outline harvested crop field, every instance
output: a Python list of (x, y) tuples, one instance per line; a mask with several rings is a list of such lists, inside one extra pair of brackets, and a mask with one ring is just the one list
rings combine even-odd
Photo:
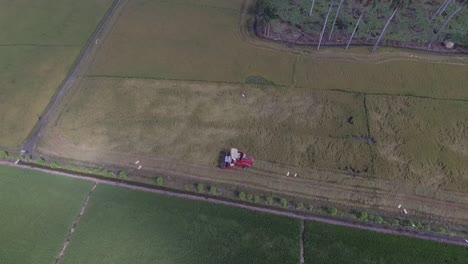
[[(128, 167), (131, 172), (136, 160), (140, 160), (145, 169), (168, 176), (182, 177), (261, 190), (307, 198), (318, 198), (353, 206), (360, 205), (394, 209), (395, 199), (403, 199), (407, 205), (426, 213), (441, 215), (456, 221), (466, 221), (467, 209), (463, 203), (466, 179), (463, 175), (440, 175), (438, 166), (424, 166), (426, 159), (431, 164), (437, 165), (439, 161), (446, 162), (445, 172), (456, 173), (455, 169), (462, 169), (466, 158), (463, 153), (439, 152), (438, 132), (413, 134), (412, 124), (422, 124), (428, 128), (430, 120), (425, 113), (424, 104), (433, 104), (442, 113), (456, 107), (461, 114), (446, 117), (440, 125), (455, 129), (464, 118), (463, 107), (466, 103), (390, 96), (371, 96), (344, 92), (316, 91), (310, 89), (197, 82), (145, 80), (140, 79), (88, 77), (81, 82), (80, 88), (67, 100), (58, 120), (50, 125), (37, 149), (45, 155), (94, 164), (106, 164)], [(256, 156), (255, 168), (241, 173), (234, 171), (221, 171), (216, 168), (220, 150), (234, 146)], [(388, 135), (395, 127), (406, 133), (398, 133), (394, 139), (401, 143), (395, 151), (387, 153), (393, 142)], [(442, 200), (441, 204), (408, 197), (397, 198), (397, 194), (410, 195), (416, 194)], [(398, 108), (384, 109), (400, 101), (411, 102), (412, 108), (405, 108), (407, 113)], [(417, 141), (428, 141), (424, 147), (431, 156), (425, 157)], [(420, 168), (422, 163), (425, 174), (407, 171), (400, 168)], [(418, 117), (410, 122), (398, 119), (403, 114)], [(287, 171), (299, 172), (299, 178), (284, 177)], [(463, 141), (463, 131), (453, 130), (454, 135)], [(445, 204), (446, 201), (456, 202), (457, 210)], [(402, 163), (394, 163), (393, 156), (396, 152)], [(449, 160), (444, 153), (450, 154), (458, 160)], [(379, 117), (383, 108), (386, 112), (385, 117)], [(461, 192), (452, 196), (451, 191)]]
[(369, 96), (367, 100), (368, 104), (371, 133), (377, 141), (376, 150), (375, 168), (380, 177), (390, 180), (414, 181), (430, 189), (437, 188), (450, 189), (468, 193), (468, 103), (403, 97)]
[(33, 3), (29, 1), (19, 0), (21, 1), (1, 1), (0, 6), (0, 124), (0, 146), (11, 148), (18, 147), (28, 135), (73, 64), (77, 56), (110, 4), (110, 0), (93, 1), (89, 0), (79, 2), (50, 0)]
[(0, 223), (0, 263), (53, 263), (59, 252), (75, 219), (79, 213), (83, 202), (92, 186), (90, 182), (60, 177), (38, 172), (16, 168), (0, 166)]
[[(70, 157), (77, 147), (82, 147), (125, 153), (139, 153), (167, 159), (177, 159), (204, 166), (216, 166), (218, 153), (224, 147), (234, 145), (250, 153), (255, 153), (257, 159), (266, 162), (325, 169), (335, 169), (352, 165), (363, 170), (368, 167), (369, 148), (365, 141), (352, 139), (352, 137), (367, 134), (362, 96), (336, 92), (323, 92), (304, 89), (226, 84), (163, 81), (117, 78), (87, 78), (73, 97), (69, 107), (64, 110), (60, 119), (45, 138), (46, 148), (53, 148), (61, 157)], [(72, 158), (79, 159), (80, 154), (76, 153)], [(352, 116), (351, 124), (346, 120)], [(70, 145), (63, 145), (67, 141)]]
[(443, 263), (460, 264), (465, 263), (468, 258), (468, 250), (464, 247), (451, 245), (405, 237), (378, 233), (346, 227), (336, 226), (314, 222), (306, 222), (305, 227), (305, 246), (304, 248), (306, 264), (319, 263), (336, 264), (347, 263), (378, 263), (425, 264), (438, 264)]
[(241, 209), (209, 204), (202, 202), (186, 200), (108, 186), (98, 186), (93, 193), (85, 214), (79, 224), (63, 259), (64, 264), (79, 263), (195, 263), (299, 263), (299, 222), (291, 219), (255, 213)]

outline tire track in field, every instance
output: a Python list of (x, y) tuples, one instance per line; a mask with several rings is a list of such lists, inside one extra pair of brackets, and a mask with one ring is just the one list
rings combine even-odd
[(292, 211), (286, 209), (282, 209), (263, 206), (255, 204), (250, 204), (230, 199), (218, 197), (210, 197), (184, 192), (159, 189), (155, 186), (150, 188), (136, 185), (129, 183), (94, 178), (90, 176), (84, 176), (76, 174), (62, 172), (46, 169), (33, 167), (28, 165), (19, 165), (9, 162), (0, 161), (0, 165), (2, 165), (44, 172), (50, 174), (90, 181), (96, 184), (102, 184), (135, 190), (191, 200), (208, 202), (208, 203), (235, 207), (257, 212), (280, 216), (287, 217), (304, 221), (314, 221), (334, 225), (355, 228), (386, 234), (397, 235), (438, 242), (468, 247), (468, 244), (462, 239), (458, 237), (453, 237), (446, 235), (435, 234), (417, 230), (396, 229), (389, 227), (387, 228), (377, 225), (348, 220), (335, 219)]
[(94, 184), (86, 198), (82, 206), (79, 214), (73, 223), (72, 227), (69, 231), (68, 235), (63, 245), (61, 250), (56, 258), (56, 260), (55, 264), (60, 264), (62, 261), (62, 259), (66, 250), (75, 231), (79, 223), (79, 222), (87, 207), (90, 197), (97, 186), (97, 182), (94, 182)]
[(72, 70), (59, 87), (56, 93), (37, 123), (29, 135), (22, 147), (25, 155), (32, 154), (35, 147), (42, 136), (45, 128), (53, 113), (64, 96), (65, 92), (71, 87), (73, 82), (77, 77), (83, 65), (86, 58), (88, 58), (90, 53), (104, 30), (109, 24), (110, 19), (115, 15), (121, 1), (122, 0), (114, 0), (114, 1), (101, 20), (101, 21), (92, 35), (76, 60)]
[(304, 264), (305, 260), (304, 259), (304, 228), (304, 221), (302, 218), (301, 222), (300, 233), (300, 264)]

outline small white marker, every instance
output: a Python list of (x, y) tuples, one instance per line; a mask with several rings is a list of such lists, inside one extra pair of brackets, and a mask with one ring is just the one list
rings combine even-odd
[(140, 161), (138, 159), (135, 163), (136, 165), (139, 164)]
[(243, 92), (241, 95), (242, 97), (246, 97), (246, 96)]
[(18, 164), (20, 160), (19, 159), (15, 161), (15, 165), (17, 165)]
[(294, 177), (297, 177), (297, 173), (296, 174), (295, 172)]
[(398, 209), (400, 209), (402, 205), (400, 203), (398, 206)]
[(406, 209), (403, 209), (404, 214), (406, 215), (408, 213)]
[(287, 176), (291, 175), (290, 174), (289, 170), (286, 175)]
[(23, 155), (25, 152), (25, 150), (21, 150), (20, 154)]
[(141, 164), (138, 168), (139, 171), (142, 167)]
[(468, 243), (468, 239), (465, 239), (465, 242)]

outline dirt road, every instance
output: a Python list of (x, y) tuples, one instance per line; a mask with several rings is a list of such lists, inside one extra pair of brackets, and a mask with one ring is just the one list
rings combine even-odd
[(387, 234), (398, 235), (451, 244), (468, 247), (468, 244), (463, 239), (436, 234), (426, 233), (416, 230), (409, 231), (386, 228), (374, 225), (351, 221), (347, 221), (334, 219), (291, 211), (269, 208), (251, 204), (247, 204), (230, 200), (226, 200), (216, 197), (206, 197), (193, 194), (176, 192), (172, 191), (156, 189), (138, 186), (126, 183), (120, 183), (108, 180), (98, 179), (74, 174), (55, 171), (46, 169), (36, 168), (26, 165), (15, 165), (15, 163), (0, 161), (0, 165), (15, 167), (43, 172), (51, 174), (91, 181), (100, 184), (110, 185), (119, 187), (164, 195), (192, 200), (209, 202), (210, 203), (236, 207), (258, 212), (288, 217), (300, 220), (310, 220), (335, 225), (356, 228)]

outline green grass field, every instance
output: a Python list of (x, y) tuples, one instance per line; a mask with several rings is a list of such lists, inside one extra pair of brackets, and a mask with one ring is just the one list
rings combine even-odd
[(84, 200), (93, 185), (89, 182), (66, 178), (28, 170), (0, 166), (0, 263), (54, 263), (59, 252), (75, 219), (79, 213)]
[(0, 1), (0, 125), (0, 146), (12, 148), (19, 146), (29, 133), (46, 107), (56, 90), (67, 74), (80, 51), (94, 30), (104, 13), (110, 5), (111, 0), (100, 0), (70, 1), (48, 0), (33, 2), (21, 0), (19, 1)]
[(193, 264), (198, 263), (299, 263), (299, 221), (275, 216), (259, 214), (240, 209), (162, 196), (108, 186), (98, 186), (94, 192), (84, 215), (73, 237), (63, 260), (63, 264), (78, 263), (189, 263)]
[(392, 235), (381, 234), (373, 232), (345, 227), (335, 226), (314, 222), (307, 222), (305, 226), (305, 244), (304, 248), (306, 264), (319, 263), (329, 264), (356, 263), (376, 263), (383, 264), (387, 263), (391, 264), (395, 263), (406, 264), (438, 264), (443, 263), (460, 264), (465, 263), (468, 258), (468, 251), (466, 247), (457, 246)]

